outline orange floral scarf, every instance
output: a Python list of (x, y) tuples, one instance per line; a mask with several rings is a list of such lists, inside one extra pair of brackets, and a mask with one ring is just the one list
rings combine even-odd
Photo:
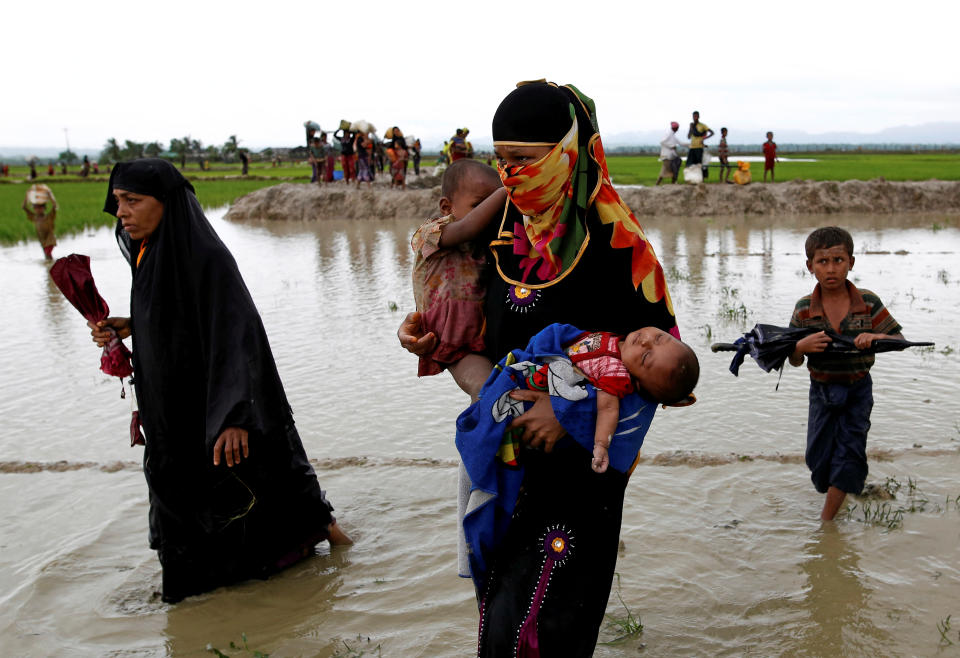
[[(498, 168), (511, 202), (523, 216), (522, 226), (518, 223), (512, 232), (501, 226), (500, 238), (490, 246), (513, 243), (513, 253), (522, 256), (521, 269), (523, 281), (515, 281), (499, 271), (505, 281), (530, 288), (544, 288), (559, 282), (576, 266), (590, 238), (585, 219), (589, 209), (595, 209), (602, 224), (612, 225), (611, 247), (632, 249), (631, 269), (633, 285), (652, 303), (665, 299), (669, 313), (674, 314), (662, 267), (638, 220), (622, 200), (611, 183), (603, 148), (595, 123), (595, 108), (592, 100), (568, 84), (591, 120), (592, 125), (583, 127), (593, 131), (586, 143), (586, 158), (580, 153), (579, 136), (580, 131), (574, 107), (570, 106), (571, 128), (550, 153), (534, 163)], [(597, 169), (597, 183), (590, 190), (589, 169), (591, 162)], [(532, 272), (543, 284), (526, 280)]]

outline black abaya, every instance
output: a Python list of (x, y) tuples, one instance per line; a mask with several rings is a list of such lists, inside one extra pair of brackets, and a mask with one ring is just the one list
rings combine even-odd
[[(189, 183), (168, 163), (161, 160), (140, 160), (115, 166), (105, 211), (116, 212), (113, 188), (154, 196), (165, 204), (163, 217), (137, 260), (142, 244), (131, 239), (117, 222), (117, 239), (132, 269), (131, 314), (134, 365), (140, 413), (146, 439), (144, 466), (150, 497), (150, 546), (158, 551), (163, 570), (163, 599), (170, 602), (245, 578), (266, 576), (307, 554), (319, 540), (326, 539), (332, 511), (303, 450), (259, 314), (230, 253), (207, 221)], [(213, 445), (227, 427), (243, 428), (249, 433), (250, 456), (231, 468), (212, 464)]]

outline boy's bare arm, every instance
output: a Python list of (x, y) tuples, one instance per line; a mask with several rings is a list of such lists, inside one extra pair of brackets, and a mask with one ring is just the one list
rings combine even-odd
[(439, 242), (439, 246), (443, 248), (473, 240), (480, 235), (493, 218), (501, 214), (505, 206), (507, 197), (506, 188), (500, 187), (462, 218), (447, 224), (442, 228)]
[(617, 424), (619, 420), (619, 399), (614, 395), (601, 390), (597, 388), (597, 418), (594, 442), (609, 448), (610, 438), (615, 433)]

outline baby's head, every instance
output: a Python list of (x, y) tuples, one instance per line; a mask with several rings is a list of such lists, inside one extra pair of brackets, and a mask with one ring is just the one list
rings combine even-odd
[(675, 338), (670, 334), (655, 327), (645, 327), (627, 335), (620, 345), (621, 359), (634, 379), (636, 387), (653, 400), (666, 404), (689, 403), (692, 399), (691, 395), (698, 381), (699, 375), (699, 363), (695, 353), (689, 346)]
[(479, 161), (470, 159), (461, 159), (454, 162), (445, 170), (441, 184), (440, 210), (446, 215), (452, 214), (457, 219), (461, 219), (491, 194), (503, 185), (497, 170)]

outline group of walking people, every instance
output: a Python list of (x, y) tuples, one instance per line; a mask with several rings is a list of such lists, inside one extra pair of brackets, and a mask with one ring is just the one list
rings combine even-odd
[[(475, 584), (479, 621), (477, 652), (481, 656), (590, 656), (595, 648), (616, 567), (625, 490), (657, 407), (691, 405), (700, 369), (694, 352), (682, 342), (664, 271), (642, 227), (610, 183), (593, 101), (574, 86), (538, 81), (521, 84), (501, 101), (492, 121), (497, 170), (469, 158), (453, 162), (443, 175), (438, 217), (426, 221), (413, 236), (415, 312), (406, 315), (396, 334), (401, 346), (419, 357), (419, 375), (449, 371), (474, 402), (449, 430), (460, 454), (457, 525), (460, 571)], [(133, 360), (145, 440), (144, 471), (150, 493), (150, 544), (158, 553), (163, 572), (163, 600), (171, 602), (244, 579), (268, 576), (311, 554), (317, 543), (350, 544), (303, 450), (262, 323), (234, 259), (206, 219), (189, 182), (166, 160), (144, 158), (114, 167), (103, 210), (117, 216), (116, 240), (132, 272), (130, 316), (109, 318), (90, 327), (97, 345), (133, 336)], [(388, 132), (397, 178), (408, 147), (398, 127)], [(365, 149), (367, 141), (342, 129), (340, 144)]]
[[(310, 554), (317, 542), (350, 543), (302, 447), (260, 317), (233, 258), (206, 219), (189, 182), (169, 162), (147, 158), (115, 166), (103, 210), (117, 216), (116, 239), (132, 273), (130, 316), (112, 317), (90, 327), (98, 345), (133, 336), (133, 359), (145, 446), (144, 471), (150, 493), (150, 544), (158, 553), (163, 572), (163, 599), (170, 602), (244, 579), (268, 576)], [(567, 327), (554, 336), (585, 332), (578, 347), (607, 367), (620, 362), (626, 381), (644, 381), (643, 394), (619, 392), (614, 400), (642, 437), (658, 402), (680, 403), (697, 381), (688, 371), (680, 390), (668, 384), (672, 373), (689, 368), (691, 351), (682, 346), (662, 268), (640, 225), (609, 183), (592, 101), (574, 87), (542, 82), (521, 85), (501, 102), (492, 122), (499, 172), (470, 158), (455, 162), (444, 176), (441, 209), (449, 219), (424, 232), (424, 244), (444, 249), (457, 242), (456, 232), (470, 212), (479, 211), (475, 243), (451, 248), (473, 264), (473, 274), (460, 270), (460, 292), (446, 298), (444, 322), (428, 312), (410, 314), (397, 332), (402, 346), (444, 369), (450, 361), (470, 357), (456, 381), (476, 399), (495, 362), (561, 322)], [(475, 578), (480, 618), (479, 654), (498, 657), (519, 646), (523, 655), (590, 656), (602, 622), (616, 561), (624, 492), (640, 443), (593, 435), (608, 406), (596, 392), (569, 400), (570, 417), (557, 419), (545, 389), (520, 387), (513, 425), (516, 442), (513, 457), (523, 470), (498, 462), (496, 479), (507, 478), (492, 516), (457, 523), (471, 532), (464, 547), (464, 574)], [(482, 470), (496, 461), (478, 445), (461, 449), (464, 501), (476, 498)], [(593, 331), (630, 337), (616, 349), (594, 354)], [(390, 149), (405, 150), (402, 134), (394, 127)], [(603, 468), (594, 456), (595, 445), (608, 452)], [(457, 443), (471, 435), (458, 420)], [(660, 365), (646, 373), (646, 360), (653, 354)], [(448, 344), (458, 330), (462, 339), (459, 349)], [(485, 523), (496, 516), (492, 535)]]
[(390, 186), (405, 189), (409, 164), (412, 159), (415, 175), (420, 175), (421, 145), (419, 139), (413, 138), (409, 144), (402, 131), (395, 125), (385, 132), (385, 140), (379, 140), (370, 124), (345, 122), (332, 134), (333, 143), (329, 142), (327, 132), (311, 127), (312, 121), (307, 124), (308, 158), (312, 168), (311, 182), (319, 184), (336, 180), (334, 172), (338, 155), (344, 183), (355, 182), (358, 186), (362, 183), (372, 184), (378, 174), (383, 174), (389, 161)]

